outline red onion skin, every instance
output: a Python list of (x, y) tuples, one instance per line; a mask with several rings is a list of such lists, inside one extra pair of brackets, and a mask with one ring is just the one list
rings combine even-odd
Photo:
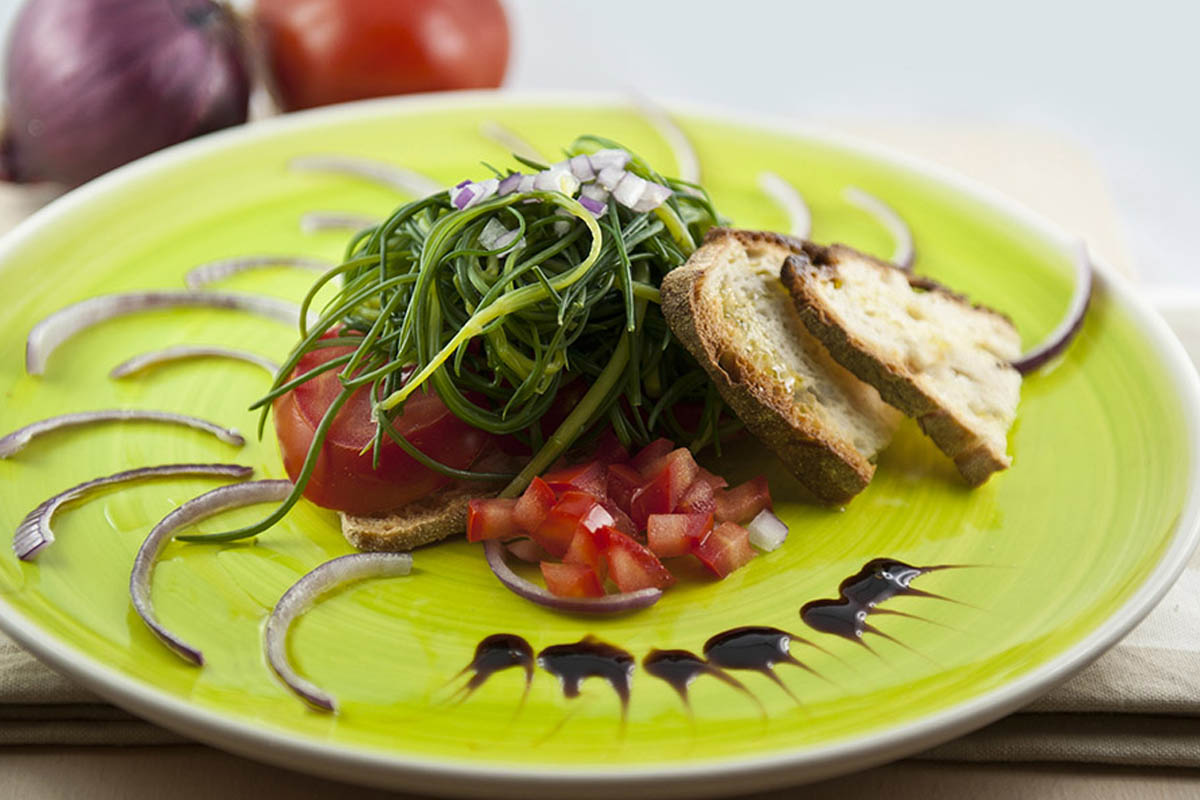
[(6, 59), (6, 127), (0, 142), (0, 177), (16, 183), (48, 180), (74, 186), (143, 155), (201, 134), (246, 121), (250, 81), (244, 44), (229, 10), (209, 0), (28, 0), (15, 22)]

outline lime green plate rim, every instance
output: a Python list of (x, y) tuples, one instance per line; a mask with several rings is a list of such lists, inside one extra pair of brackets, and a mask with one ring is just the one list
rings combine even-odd
[[(720, 760), (704, 766), (565, 769), (548, 764), (530, 768), (400, 756), (371, 749), (330, 744), (233, 720), (215, 711), (203, 709), (125, 676), (45, 632), (33, 621), (0, 597), (0, 628), (32, 653), (101, 696), (153, 722), (202, 742), (267, 762), (357, 783), (457, 795), (485, 789), (490, 796), (524, 796), (533, 791), (570, 791), (578, 797), (609, 795), (613, 790), (637, 790), (643, 796), (700, 796), (754, 791), (815, 780), (876, 765), (925, 749), (980, 727), (1015, 710), (1077, 672), (1114, 644), (1150, 612), (1179, 576), (1200, 539), (1200, 492), (1190, 493), (1160, 560), (1127, 602), (1077, 644), (1050, 661), (989, 692), (914, 722), (817, 748), (768, 756)], [(501, 90), (444, 93), (356, 102), (286, 115), (211, 134), (135, 161), (53, 201), (0, 240), (0, 261), (76, 211), (115, 189), (179, 162), (221, 150), (231, 143), (260, 139), (311, 125), (399, 114), (523, 105), (582, 107), (635, 105), (627, 94)], [(821, 141), (912, 171), (971, 197), (1068, 249), (1075, 240), (1064, 231), (1010, 198), (950, 171), (876, 145), (781, 118), (668, 101), (665, 107), (694, 118), (730, 122)], [(1180, 342), (1130, 283), (1107, 264), (1096, 263), (1098, 283), (1121, 305), (1158, 353), (1184, 406), (1192, 481), (1200, 463), (1200, 380)]]

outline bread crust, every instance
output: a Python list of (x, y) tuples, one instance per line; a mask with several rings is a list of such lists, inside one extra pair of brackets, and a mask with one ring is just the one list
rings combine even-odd
[(461, 487), (454, 487), (441, 490), (394, 511), (367, 515), (355, 515), (339, 512), (343, 535), (352, 546), (364, 551), (379, 551), (402, 552), (466, 532), (467, 504), (472, 497), (485, 496), (489, 493)]
[(786, 466), (817, 498), (828, 504), (846, 503), (868, 485), (876, 467), (854, 447), (837, 437), (831, 436), (813, 419), (797, 414), (793, 397), (772, 377), (735, 351), (732, 333), (721, 318), (719, 310), (703, 300), (702, 293), (707, 274), (714, 265), (711, 246), (729, 238), (743, 245), (765, 245), (779, 248), (782, 255), (804, 256), (800, 240), (772, 233), (714, 228), (705, 237), (705, 248), (696, 251), (686, 264), (670, 272), (662, 282), (662, 311), (672, 331), (713, 380), (719, 392), (749, 430), (777, 454)]
[(814, 278), (837, 276), (839, 260), (848, 257), (869, 261), (880, 269), (895, 270), (904, 275), (910, 286), (926, 291), (938, 292), (953, 301), (996, 316), (1011, 326), (1011, 320), (999, 311), (977, 304), (931, 280), (911, 275), (893, 265), (839, 244), (823, 246), (807, 242), (803, 245), (804, 257), (788, 257), (781, 268), (781, 280), (790, 292), (804, 325), (824, 344), (838, 363), (877, 389), (884, 400), (915, 419), (923, 430), (945, 454), (952, 458), (966, 482), (974, 487), (984, 483), (992, 473), (1005, 469), (1012, 463), (1005, 452), (996, 452), (953, 409), (944, 407), (923, 389), (913, 373), (902, 365), (889, 363), (875, 354), (871, 345), (855, 336), (835, 310), (829, 308), (815, 290)]

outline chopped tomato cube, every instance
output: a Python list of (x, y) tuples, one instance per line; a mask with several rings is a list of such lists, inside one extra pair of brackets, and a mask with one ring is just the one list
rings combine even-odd
[(694, 481), (683, 493), (676, 508), (677, 513), (696, 513), (711, 514), (716, 510), (716, 501), (713, 487), (701, 476)]
[(503, 499), (474, 498), (468, 502), (467, 536), (469, 542), (477, 542), (490, 539), (507, 539), (523, 535), (523, 531), (519, 528), (514, 519), (515, 499)]
[(540, 477), (534, 477), (522, 496), (517, 500), (514, 511), (514, 517), (516, 524), (526, 532), (531, 533), (537, 530), (557, 500), (555, 493), (551, 487)]
[(715, 474), (700, 466), (697, 480), (702, 480), (710, 486), (714, 490), (728, 487), (728, 481), (723, 477)]
[(639, 533), (630, 516), (623, 510), (610, 500), (604, 500), (599, 502), (604, 508), (613, 518), (612, 527), (636, 539), (644, 538)]
[(623, 464), (612, 464), (607, 467), (607, 496), (618, 508), (628, 513), (632, 496), (645, 482), (641, 474), (631, 466)]
[(600, 597), (605, 594), (603, 586), (595, 571), (589, 566), (577, 564), (557, 563), (542, 561), (540, 565), (547, 587), (551, 593), (561, 597)]
[(713, 527), (713, 514), (709, 513), (690, 513), (656, 514), (649, 517), (647, 527), (647, 538), (649, 549), (659, 557), (673, 557), (687, 555)]
[(675, 578), (651, 551), (631, 538), (611, 528), (603, 528), (597, 535), (598, 540), (603, 539), (604, 554), (608, 565), (609, 575), (622, 593), (648, 588), (665, 588), (674, 583)]
[(604, 499), (606, 495), (606, 466), (597, 460), (559, 469), (547, 473), (541, 477), (549, 487), (560, 496), (567, 491), (583, 491), (597, 499)]
[(675, 448), (674, 442), (660, 438), (648, 444), (631, 459), (630, 465), (645, 477), (651, 477), (657, 473), (663, 458)]
[(662, 462), (659, 471), (639, 490), (633, 496), (630, 506), (630, 515), (637, 528), (644, 528), (650, 514), (665, 514), (674, 512), (683, 494), (696, 478), (699, 469), (687, 448), (679, 448), (669, 453)]
[(537, 543), (529, 538), (519, 538), (505, 543), (506, 549), (519, 559), (530, 563), (537, 563), (552, 557)]
[(567, 551), (577, 529), (582, 528), (591, 531), (614, 524), (612, 516), (589, 494), (577, 491), (567, 491), (549, 512), (540, 526), (531, 534), (533, 539), (554, 556), (561, 558)]
[(749, 523), (762, 509), (772, 508), (772, 501), (765, 477), (759, 476), (751, 480), (730, 489), (718, 491), (716, 495), (716, 520), (723, 522), (728, 521), (743, 524)]
[(719, 578), (723, 578), (753, 559), (756, 554), (749, 542), (749, 533), (744, 527), (731, 522), (723, 522), (715, 527), (694, 545), (693, 552), (703, 565)]
[(580, 527), (575, 532), (567, 551), (562, 559), (564, 563), (585, 565), (594, 569), (601, 578), (605, 577), (607, 566), (603, 554), (597, 540), (596, 533)]

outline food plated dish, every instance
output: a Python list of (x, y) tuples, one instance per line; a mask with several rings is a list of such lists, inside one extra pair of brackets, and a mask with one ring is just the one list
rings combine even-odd
[[(206, 652), (201, 671), (165, 651), (134, 616), (124, 589), (140, 539), (167, 511), (213, 484), (174, 482), (143, 485), (62, 514), (58, 542), (30, 566), (4, 560), (6, 625), (27, 643), (141, 713), (207, 740), (333, 774), (409, 786), (470, 787), (508, 776), (508, 787), (552, 780), (596, 789), (622, 781), (665, 793), (709, 789), (805, 778), (896, 755), (1002, 713), (1091, 655), (1148, 608), (1191, 546), (1192, 383), (1169, 337), (1106, 277), (1069, 357), (1027, 380), (1010, 446), (1015, 465), (977, 490), (965, 489), (952, 465), (908, 422), (882, 455), (872, 484), (841, 512), (812, 503), (753, 441), (729, 448), (718, 463), (732, 481), (767, 472), (779, 516), (791, 526), (788, 542), (717, 584), (689, 576), (647, 611), (602, 621), (538, 609), (502, 590), (472, 545), (459, 541), (417, 551), (407, 577), (361, 584), (320, 604), (291, 630), (290, 651), (303, 673), (338, 695), (338, 716), (310, 712), (278, 683), (263, 662), (259, 627), (288, 586), (319, 563), (350, 552), (330, 514), (303, 503), (252, 545), (170, 545), (158, 567), (153, 588), (158, 614)], [(479, 124), (496, 118), (548, 151), (584, 131), (601, 131), (659, 164), (672, 154), (634, 109), (557, 108), (512, 100), (461, 99), (442, 107), (418, 103), (373, 104), (276, 122), (259, 133), (202, 143), (119, 174), (48, 211), (8, 245), (4, 276), (29, 297), (4, 320), (5, 431), (54, 413), (118, 406), (166, 408), (254, 431), (247, 404), (267, 386), (266, 374), (249, 365), (200, 362), (164, 366), (135, 380), (108, 381), (108, 367), (152, 346), (202, 341), (283, 357), (296, 335), (279, 323), (205, 310), (117, 319), (61, 346), (40, 378), (22, 375), (21, 344), (34, 321), (71, 302), (114, 291), (181, 288), (184, 274), (200, 262), (257, 251), (338, 259), (345, 233), (300, 231), (299, 219), (318, 208), (382, 217), (400, 201), (394, 192), (346, 176), (297, 172), (289, 159), (325, 152), (370, 156), (415, 168), (448, 185), (505, 152), (480, 135)], [(902, 214), (917, 244), (916, 269), (1010, 314), (1028, 346), (1058, 324), (1073, 291), (1070, 241), (980, 193), (890, 158), (823, 139), (683, 115), (716, 205), (740, 226), (786, 230), (791, 220), (758, 188), (758, 173), (770, 169), (800, 189), (813, 212), (812, 238), (888, 256), (890, 233), (842, 198), (847, 185), (868, 189)], [(147, 426), (108, 427), (44, 440), (4, 463), (3, 510), (13, 527), (48, 491), (132, 466), (183, 460), (237, 461), (269, 479), (284, 477), (272, 439), (236, 450), (201, 435)], [(521, 637), (535, 655), (595, 636), (624, 671), (634, 663), (624, 724), (621, 691), (603, 677), (584, 681), (580, 698), (566, 698), (554, 671), (538, 665), (524, 701), (524, 670), (498, 671), (463, 701), (452, 678), (475, 659), (477, 645), (498, 633)], [(959, 565), (909, 576), (911, 587), (952, 599), (892, 596), (879, 607), (925, 618), (871, 615), (870, 648), (810, 625), (800, 612), (814, 600), (842, 601), (838, 586), (878, 558), (921, 569)], [(690, 686), (690, 706), (644, 662), (651, 651), (685, 650), (721, 665), (722, 634), (748, 627), (778, 654), (780, 631), (811, 672), (781, 663), (771, 677), (729, 668), (746, 690), (704, 674)], [(218, 289), (299, 299), (312, 276), (285, 268), (228, 277)], [(251, 508), (204, 524), (212, 532), (262, 515)]]

